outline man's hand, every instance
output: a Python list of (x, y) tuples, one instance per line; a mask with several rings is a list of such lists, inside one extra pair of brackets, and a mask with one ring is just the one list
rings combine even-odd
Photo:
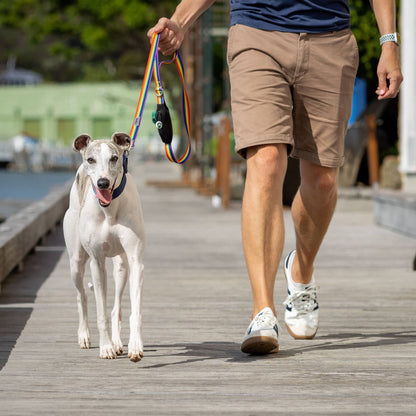
[(164, 55), (170, 55), (180, 48), (184, 38), (184, 30), (176, 23), (171, 19), (163, 17), (158, 22), (155, 26), (148, 31), (147, 35), (150, 39), (153, 33), (160, 33), (159, 44), (159, 51)]
[(382, 45), (382, 50), (377, 69), (377, 74), (379, 83), (376, 92), (379, 100), (393, 98), (397, 96), (401, 84), (403, 80), (403, 76), (400, 69), (399, 51), (399, 47), (392, 42), (387, 42)]

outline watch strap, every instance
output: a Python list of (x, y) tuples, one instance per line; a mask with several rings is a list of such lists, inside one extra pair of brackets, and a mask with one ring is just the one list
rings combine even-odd
[(381, 45), (386, 42), (390, 42), (389, 41), (396, 43), (398, 45), (400, 45), (400, 37), (399, 33), (395, 32), (396, 33), (392, 33), (386, 34), (380, 37), (380, 45)]

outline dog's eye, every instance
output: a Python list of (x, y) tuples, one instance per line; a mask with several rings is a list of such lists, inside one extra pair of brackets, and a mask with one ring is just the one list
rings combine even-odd
[(118, 158), (118, 157), (114, 155), (114, 157), (113, 155), (110, 159), (111, 162), (117, 162)]
[(91, 164), (95, 163), (95, 159), (91, 157), (90, 156), (87, 160), (88, 163)]

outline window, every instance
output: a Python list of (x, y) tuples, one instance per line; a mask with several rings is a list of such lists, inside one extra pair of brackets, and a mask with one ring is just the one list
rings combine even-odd
[(25, 119), (24, 122), (24, 128), (23, 126), (24, 133), (33, 138), (37, 138), (37, 139), (41, 138), (41, 123), (40, 119)]
[(70, 145), (74, 139), (76, 135), (76, 124), (74, 119), (68, 118), (61, 118), (57, 120), (57, 137), (59, 142), (64, 144), (66, 145)]

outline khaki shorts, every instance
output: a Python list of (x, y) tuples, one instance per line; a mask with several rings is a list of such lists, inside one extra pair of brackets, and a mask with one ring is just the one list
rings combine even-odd
[(265, 31), (241, 25), (235, 25), (230, 28), (227, 58), (230, 72), (232, 111), (237, 153), (245, 157), (247, 147), (268, 144), (286, 143), (292, 147), (291, 156), (302, 159), (325, 167), (338, 167), (342, 165), (344, 157), (344, 141), (347, 127), (351, 112), (353, 89), (358, 63), (358, 50), (355, 38), (350, 29), (322, 34), (296, 33)]

